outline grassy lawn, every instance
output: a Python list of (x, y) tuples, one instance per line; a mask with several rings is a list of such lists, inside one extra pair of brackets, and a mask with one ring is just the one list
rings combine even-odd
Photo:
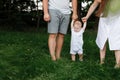
[(99, 65), (99, 50), (96, 44), (95, 45), (96, 32), (91, 30), (84, 32), (84, 60), (83, 62), (79, 62), (78, 59), (76, 62), (72, 62), (70, 59), (69, 49), (70, 45), (70, 34), (68, 34), (66, 35), (62, 51), (61, 55), (62, 57), (61, 59), (55, 62), (51, 61), (50, 56), (48, 50), (47, 44), (48, 34), (46, 33), (39, 33), (31, 32), (33, 33), (27, 32), (0, 32), (0, 80), (119, 80), (120, 78), (120, 70), (118, 70), (114, 69), (115, 61), (114, 53), (109, 51), (109, 48), (107, 48), (107, 52), (105, 64), (102, 66)]

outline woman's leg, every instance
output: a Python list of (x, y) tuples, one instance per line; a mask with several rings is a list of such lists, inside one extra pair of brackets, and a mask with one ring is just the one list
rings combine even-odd
[(58, 34), (49, 34), (48, 45), (50, 54), (53, 61), (57, 60), (56, 59), (55, 54), (56, 40), (56, 35)]
[(115, 68), (120, 68), (120, 50), (115, 50), (115, 54), (116, 62)]
[(104, 64), (105, 57), (106, 51), (106, 43), (101, 51), (100, 49), (100, 64)]

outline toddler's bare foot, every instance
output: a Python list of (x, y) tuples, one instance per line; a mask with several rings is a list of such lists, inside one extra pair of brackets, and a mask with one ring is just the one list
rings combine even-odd
[(81, 58), (79, 58), (79, 61), (83, 61), (83, 59)]

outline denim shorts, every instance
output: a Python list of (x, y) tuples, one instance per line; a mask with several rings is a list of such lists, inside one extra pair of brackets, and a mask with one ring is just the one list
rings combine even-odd
[(67, 32), (70, 19), (70, 14), (64, 14), (59, 11), (60, 10), (55, 10), (51, 9), (49, 11), (50, 17), (50, 21), (48, 23), (48, 33), (59, 33), (66, 34)]

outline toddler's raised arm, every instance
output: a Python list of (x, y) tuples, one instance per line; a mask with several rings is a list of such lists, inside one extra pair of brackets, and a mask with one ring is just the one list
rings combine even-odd
[(83, 27), (83, 29), (84, 31), (87, 25), (87, 22), (84, 22)]
[(72, 20), (71, 23), (71, 30), (73, 28), (74, 20)]

